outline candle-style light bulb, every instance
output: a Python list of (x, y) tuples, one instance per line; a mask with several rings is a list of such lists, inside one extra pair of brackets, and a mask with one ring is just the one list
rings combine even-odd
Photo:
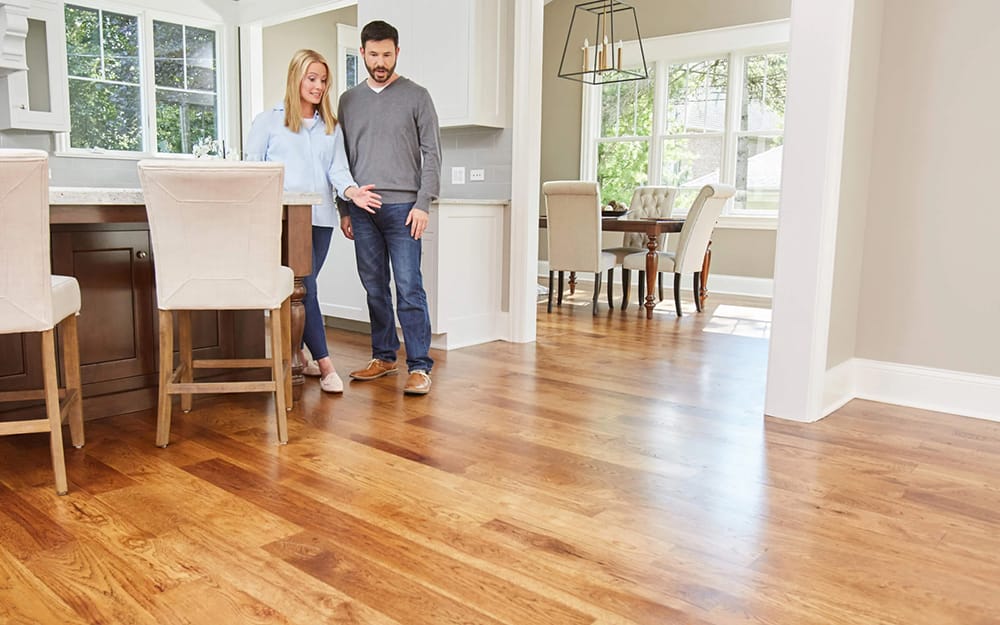
[(610, 46), (609, 41), (607, 36), (605, 34), (603, 44), (603, 61), (601, 69), (609, 69), (611, 63), (612, 63)]
[(583, 59), (582, 68), (584, 72), (588, 71), (588, 55), (589, 41), (586, 37), (582, 46)]
[(623, 41), (619, 39), (617, 58), (617, 67), (618, 71), (622, 71), (623, 47)]

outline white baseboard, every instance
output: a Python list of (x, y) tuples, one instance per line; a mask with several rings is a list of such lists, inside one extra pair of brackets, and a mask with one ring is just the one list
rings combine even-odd
[(829, 414), (853, 398), (857, 398), (995, 421), (1000, 421), (1000, 377), (991, 376), (856, 358), (847, 361), (827, 371), (824, 389), (824, 415)]
[[(711, 293), (771, 298), (773, 294), (773, 279), (710, 273), (708, 286)], [(538, 266), (539, 277), (547, 281), (548, 273), (548, 261), (539, 261)], [(584, 274), (578, 273), (577, 282), (589, 284), (593, 282), (593, 274)], [(621, 278), (621, 267), (616, 267), (615, 272), (616, 286), (620, 284)], [(665, 281), (665, 288), (672, 291), (672, 278)], [(684, 283), (684, 288), (689, 287), (689, 280)]]

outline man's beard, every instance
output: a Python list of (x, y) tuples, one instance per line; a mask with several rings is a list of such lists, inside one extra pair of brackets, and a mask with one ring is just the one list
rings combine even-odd
[[(372, 79), (377, 83), (381, 84), (386, 82), (391, 78), (394, 73), (396, 65), (394, 64), (388, 67), (380, 66), (373, 68), (366, 63), (365, 63), (367, 71)], [(376, 70), (381, 69), (385, 71), (385, 77), (380, 80), (376, 75)]]

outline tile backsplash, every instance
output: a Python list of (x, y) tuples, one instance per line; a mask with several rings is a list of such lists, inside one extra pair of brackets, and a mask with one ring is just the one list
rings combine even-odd
[[(442, 154), (441, 197), (460, 199), (507, 199), (511, 198), (512, 130), (503, 129), (475, 127), (441, 129)], [(452, 184), (451, 167), (465, 167), (466, 184)], [(485, 180), (481, 182), (471, 182), (469, 178), (471, 169), (485, 169)]]

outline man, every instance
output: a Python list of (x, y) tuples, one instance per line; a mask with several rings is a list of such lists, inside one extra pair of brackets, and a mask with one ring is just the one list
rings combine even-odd
[(359, 276), (366, 291), (371, 325), (372, 359), (365, 368), (350, 373), (351, 379), (364, 381), (398, 373), (396, 358), (399, 347), (389, 281), (391, 268), (396, 288), (396, 313), (403, 331), (409, 375), (403, 393), (422, 396), (430, 391), (433, 360), (428, 356), (431, 334), (428, 308), (420, 267), (422, 235), (428, 223), (430, 203), (439, 195), (441, 159), (438, 119), (427, 89), (395, 73), (398, 50), (398, 31), (384, 21), (372, 21), (361, 30), (361, 53), (370, 78), (341, 95), (338, 115), (342, 128), (351, 172), (360, 185), (372, 184), (381, 197), (381, 206), (372, 210), (353, 203), (341, 204), (341, 228), (347, 238), (354, 241)]

